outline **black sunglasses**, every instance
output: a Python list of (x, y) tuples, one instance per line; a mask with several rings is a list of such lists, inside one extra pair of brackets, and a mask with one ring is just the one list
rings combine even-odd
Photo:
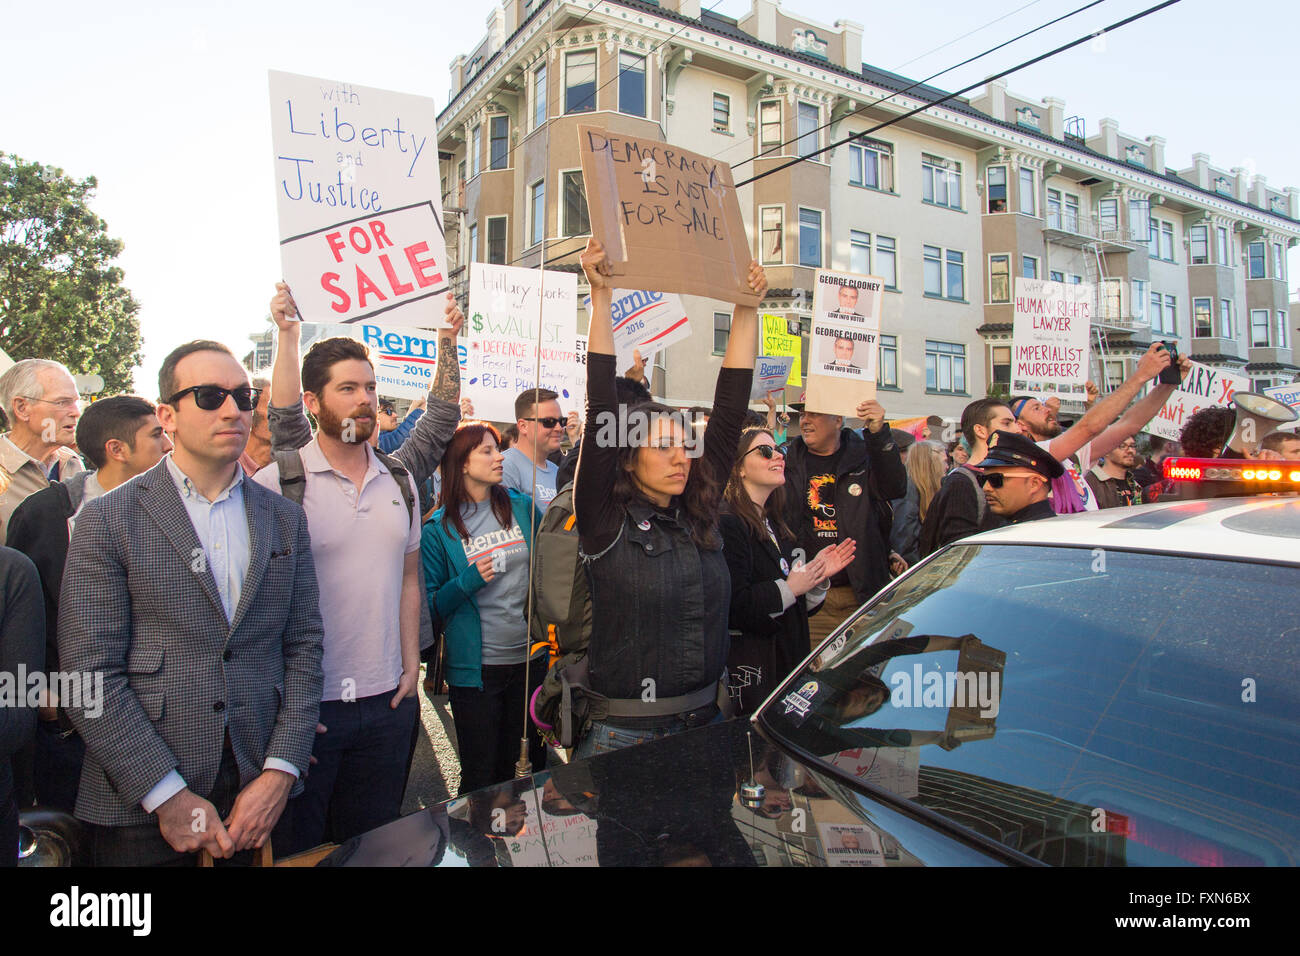
[(765, 459), (770, 460), (776, 457), (778, 454), (784, 457), (784, 453), (777, 447), (773, 445), (762, 444), (756, 445), (748, 450), (743, 454), (747, 455), (756, 451)]
[(568, 420), (564, 418), (552, 417), (543, 417), (541, 418), (534, 418), (526, 419), (539, 423), (545, 429), (552, 429)]
[(987, 485), (995, 489), (1001, 489), (1006, 479), (1018, 477), (1029, 477), (1025, 475), (1008, 475), (998, 472), (980, 474), (978, 477), (981, 485)]
[(194, 393), (196, 407), (208, 411), (214, 411), (223, 406), (227, 396), (233, 397), (237, 408), (241, 411), (250, 411), (254, 409), (263, 389), (249, 386), (240, 386), (233, 389), (228, 389), (215, 385), (199, 385), (181, 390), (170, 397), (165, 404), (174, 405), (187, 394)]

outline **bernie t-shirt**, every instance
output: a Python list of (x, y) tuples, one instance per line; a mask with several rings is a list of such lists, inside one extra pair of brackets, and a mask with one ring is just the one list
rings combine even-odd
[(496, 570), (495, 578), (472, 595), (480, 616), (482, 641), (482, 664), (489, 665), (522, 663), (526, 657), (527, 633), (524, 611), (528, 588), (529, 553), (522, 531), (511, 512), (509, 529), (503, 529), (488, 500), (463, 506), (461, 513), (470, 539), (462, 542), (467, 561), (472, 565), (485, 555), (492, 555)]
[[(547, 460), (543, 466), (536, 466), (523, 452), (512, 446), (504, 452), (503, 471), (503, 482), (505, 487), (530, 496), (538, 510), (544, 512), (556, 493), (557, 465)], [(536, 467), (536, 479), (535, 488), (529, 485)]]

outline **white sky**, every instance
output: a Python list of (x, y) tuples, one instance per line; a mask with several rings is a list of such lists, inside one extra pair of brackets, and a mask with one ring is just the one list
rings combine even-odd
[[(249, 349), (248, 334), (260, 330), (279, 271), (266, 72), (270, 68), (432, 96), (441, 108), (448, 100), (448, 64), (456, 53), (468, 53), (484, 35), (491, 0), (415, 4), (408, 0), (195, 3), (72, 2), (57, 5), (9, 4), (4, 13), (6, 51), (0, 62), (0, 150), (100, 181), (93, 207), (126, 247), (119, 262), (141, 307), (145, 362), (135, 379), (140, 393), (154, 397), (157, 365), (175, 344), (200, 336), (224, 340), (240, 355)], [(1265, 174), (1271, 186), (1300, 185), (1300, 136), (1293, 121), (1294, 50), (1300, 7), (1281, 0), (1186, 0), (1094, 43), (1007, 78), (1011, 91), (1037, 98), (1051, 94), (1066, 100), (1066, 115), (1084, 115), (1091, 136), (1103, 115), (1116, 118), (1125, 134), (1165, 136), (1167, 166), (1184, 169), (1195, 151), (1207, 152), (1216, 167), (1246, 166)], [(786, 0), (785, 8), (827, 24), (846, 18), (867, 24), (862, 56), (867, 63), (920, 79), (1082, 4), (1083, 0), (941, 0), (884, 6), (877, 25), (864, 5), (846, 0)], [(1148, 2), (1107, 0), (1102, 5), (933, 82), (952, 90), (1138, 11)], [(716, 11), (736, 18), (749, 10), (749, 0), (721, 0)], [(922, 55), (1029, 3), (1027, 9), (934, 53)], [(1291, 251), (1291, 269), (1300, 268), (1300, 250)]]

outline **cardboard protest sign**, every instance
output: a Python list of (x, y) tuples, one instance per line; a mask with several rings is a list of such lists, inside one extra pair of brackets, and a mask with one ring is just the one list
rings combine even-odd
[(1288, 385), (1282, 385), (1265, 388), (1262, 393), (1273, 398), (1300, 412), (1300, 382)]
[(581, 400), (576, 333), (577, 278), (573, 273), (538, 270), (474, 262), (470, 268), (470, 307), (467, 321), (469, 360), (467, 379), (462, 382), (462, 393), (472, 400), (478, 418), (507, 422), (515, 421), (514, 400), (525, 389), (540, 388), (556, 391), (563, 410), (573, 410)]
[[(303, 323), (301, 346), (303, 352), (318, 340), (338, 336), (345, 336), (361, 342), (369, 347), (375, 367), (378, 395), (399, 398), (418, 398), (426, 395), (434, 379), (437, 359), (437, 333), (422, 329), (381, 325), (364, 321), (351, 324)], [(458, 358), (462, 374), (466, 371), (468, 351), (465, 345), (458, 343)]]
[[(634, 350), (639, 349), (646, 364), (650, 365), (654, 354), (661, 349), (689, 337), (691, 333), (689, 319), (678, 296), (664, 292), (613, 290), (611, 306), (611, 315), (617, 367), (622, 370), (632, 367)], [(591, 297), (587, 296), (583, 303), (590, 314)]]
[(770, 392), (783, 390), (794, 360), (791, 356), (760, 356), (756, 361), (750, 399), (764, 399)]
[(789, 356), (793, 359), (787, 385), (798, 387), (802, 385), (801, 356), (801, 337), (790, 333), (786, 319), (780, 316), (765, 314), (761, 316), (762, 329), (761, 333), (760, 354), (767, 356)]
[(806, 408), (811, 411), (855, 417), (858, 404), (875, 397), (879, 343), (879, 326), (885, 281), (876, 277), (818, 270), (815, 288), (807, 376)]
[(406, 327), (434, 328), (444, 326), (442, 295), (448, 288), (434, 117), (438, 111), (434, 99), (274, 71), (269, 74), (278, 219), (283, 274), (303, 320), (325, 324), (355, 322), (384, 315), (383, 321)]
[(656, 291), (689, 293), (756, 307), (758, 299), (747, 286), (748, 267), (753, 257), (728, 163), (652, 140), (614, 132), (592, 126), (578, 125), (579, 151), (593, 236), (603, 244), (619, 287)]
[(1017, 277), (1015, 283), (1011, 383), (1011, 393), (1032, 395), (1042, 400), (1052, 397), (1082, 401), (1086, 393), (1091, 312), (1095, 298), (1095, 287), (1089, 283), (1068, 284), (1046, 280)]
[(1193, 362), (1191, 371), (1179, 388), (1174, 391), (1166, 403), (1145, 428), (1147, 432), (1171, 440), (1177, 441), (1182, 428), (1188, 419), (1203, 407), (1229, 405), (1236, 391), (1250, 391), (1251, 383), (1247, 376)]

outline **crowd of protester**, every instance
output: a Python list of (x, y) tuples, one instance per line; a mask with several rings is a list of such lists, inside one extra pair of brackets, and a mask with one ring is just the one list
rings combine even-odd
[[(67, 368), (29, 358), (0, 376), (0, 401), (10, 429), (0, 439), (1, 672), (93, 674), (103, 685), (47, 680), (36, 707), (0, 707), (0, 845), (16, 846), (18, 809), (37, 804), (75, 814), (88, 829), (95, 864), (191, 865), (200, 849), (220, 862), (246, 863), (268, 839), (279, 857), (355, 836), (398, 816), (419, 732), (418, 688), (440, 691), (432, 663), (440, 653), (455, 728), (462, 794), (511, 778), (523, 764), (539, 770), (561, 744), (583, 758), (754, 710), (811, 649), (893, 578), (946, 544), (998, 526), (1170, 497), (1160, 464), (1167, 455), (1218, 456), (1234, 424), (1230, 409), (1204, 408), (1185, 424), (1178, 444), (1141, 434), (1176, 386), (1156, 382), (1172, 358), (1158, 343), (1141, 356), (1133, 375), (1104, 397), (1090, 387), (1086, 411), (1066, 427), (1057, 404), (1028, 396), (975, 399), (954, 422), (931, 415), (916, 432), (890, 426), (879, 400), (864, 398), (853, 421), (799, 401), (796, 421), (768, 395), (765, 415), (749, 408), (757, 338), (756, 309), (737, 305), (711, 406), (679, 410), (651, 400), (644, 360), (618, 370), (609, 311), (613, 284), (603, 249), (592, 241), (581, 259), (592, 296), (585, 417), (541, 387), (519, 394), (507, 429), (478, 419), (461, 395), (457, 362), (437, 362), (434, 384), (399, 417), (393, 400), (379, 397), (369, 352), (352, 338), (325, 338), (300, 355), (301, 328), (289, 289), (278, 285), (270, 306), (279, 341), (270, 380), (250, 377), (225, 345), (200, 339), (173, 350), (159, 370), (159, 402), (122, 394), (83, 405)], [(449, 294), (438, 354), (452, 356), (464, 316)], [(1264, 442), (1270, 454), (1300, 459), (1300, 437), (1278, 432)], [(761, 298), (767, 277), (755, 261), (748, 285)]]

